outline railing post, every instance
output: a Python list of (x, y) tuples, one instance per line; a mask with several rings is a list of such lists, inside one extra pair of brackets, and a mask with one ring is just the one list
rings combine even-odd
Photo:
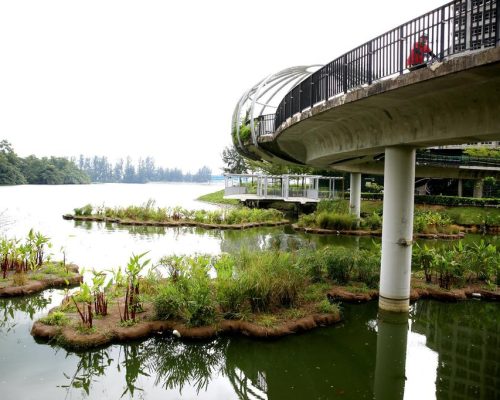
[(327, 74), (324, 72), (322, 73), (324, 82), (324, 87), (323, 100), (325, 100), (325, 102), (328, 98), (327, 91)]
[(310, 76), (308, 79), (308, 87), (309, 97), (309, 101), (306, 108), (308, 107), (312, 107), (312, 79)]
[(399, 40), (400, 44), (399, 49), (399, 68), (400, 66), (399, 70), (401, 76), (402, 75), (404, 70), (404, 40), (403, 33), (404, 35), (403, 26), (401, 26), (399, 30)]
[(444, 21), (445, 15), (445, 7), (442, 7), (440, 11), (441, 19), (440, 24), (441, 22), (440, 39), (440, 53), (439, 57), (440, 61), (443, 60), (444, 56), (444, 49), (445, 29), (445, 19)]
[(343, 90), (344, 94), (347, 93), (347, 54), (345, 54), (343, 58)]
[(500, 42), (500, 12), (499, 1), (497, 0), (495, 1), (496, 9), (496, 29), (495, 46), (498, 46)]
[(299, 84), (298, 97), (298, 104), (299, 112), (302, 112), (302, 99), (301, 101), (302, 93), (302, 83)]
[(372, 83), (372, 41), (370, 41), (369, 43), (368, 41), (368, 45), (367, 52), (368, 50), (367, 65), (367, 81), (370, 86)]

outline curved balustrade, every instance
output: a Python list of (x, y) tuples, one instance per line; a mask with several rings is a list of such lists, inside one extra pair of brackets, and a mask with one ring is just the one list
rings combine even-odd
[(308, 77), (286, 94), (276, 110), (273, 130), (277, 130), (286, 119), (319, 103), (363, 85), (369, 85), (374, 81), (404, 73), (406, 69), (406, 61), (414, 44), (422, 34), (428, 34), (430, 47), (440, 60), (455, 54), (498, 45), (500, 36), (500, 10), (497, 6), (497, 0), (455, 0), (393, 29), (369, 41), (337, 58)]

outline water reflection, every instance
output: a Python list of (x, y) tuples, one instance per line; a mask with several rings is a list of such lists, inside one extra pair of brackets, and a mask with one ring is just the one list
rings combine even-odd
[(374, 398), (378, 400), (399, 400), (403, 399), (405, 388), (406, 379), (405, 372), (408, 330), (408, 313), (393, 313), (380, 310), (378, 315), (377, 330), (377, 344), (375, 373), (374, 392)]
[(20, 320), (25, 319), (33, 320), (38, 315), (43, 312), (52, 301), (51, 297), (43, 294), (38, 294), (20, 298), (6, 298), (0, 299), (0, 333), (5, 334), (9, 333), (12, 329), (16, 327)]
[(500, 399), (500, 307), (498, 303), (492, 303), (472, 301), (459, 304), (445, 304), (432, 301), (416, 303), (413, 319), (412, 330), (426, 336), (426, 345), (438, 354), (438, 361), (436, 387), (436, 394), (438, 398), (475, 399)]

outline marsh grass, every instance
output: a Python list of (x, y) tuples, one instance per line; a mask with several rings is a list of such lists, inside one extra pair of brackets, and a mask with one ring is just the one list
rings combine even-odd
[(40, 320), (39, 321), (46, 325), (59, 326), (63, 326), (67, 325), (70, 321), (70, 320), (63, 311), (55, 311), (44, 317), (40, 318)]
[(28, 279), (28, 277), (26, 273), (22, 272), (18, 273), (14, 273), (12, 276), (12, 280), (14, 285), (17, 286), (23, 286), (27, 283)]
[(331, 303), (328, 299), (325, 299), (318, 303), (316, 307), (316, 311), (320, 313), (329, 314), (339, 315), (340, 313), (340, 309), (339, 305), (335, 303)]
[[(98, 213), (95, 211), (94, 216), (104, 217), (112, 219), (129, 220), (133, 221), (164, 222), (174, 221), (181, 222), (193, 222), (209, 224), (226, 224), (230, 225), (257, 222), (261, 223), (282, 221), (285, 215), (280, 211), (273, 209), (264, 209), (240, 207), (236, 207), (210, 211), (204, 210), (188, 210), (181, 207), (173, 207), (163, 208), (155, 207), (154, 201), (150, 201), (140, 206), (117, 207), (113, 208), (105, 207)], [(75, 215), (87, 215), (80, 212), (77, 214), (75, 211)]]

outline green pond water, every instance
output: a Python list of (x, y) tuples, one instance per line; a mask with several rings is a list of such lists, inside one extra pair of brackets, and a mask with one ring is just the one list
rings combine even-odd
[[(37, 343), (29, 333), (33, 322), (60, 303), (64, 293), (60, 290), (50, 290), (40, 294), (20, 299), (0, 299), (0, 399), (195, 399), (500, 399), (500, 306), (496, 303), (469, 301), (453, 304), (425, 301), (415, 302), (409, 315), (380, 314), (375, 302), (362, 305), (342, 305), (344, 320), (341, 324), (271, 341), (253, 340), (242, 337), (225, 337), (203, 342), (182, 341), (169, 335), (159, 335), (144, 341), (113, 345), (93, 351), (78, 352), (68, 351), (52, 343)], [(9, 237), (24, 237), (32, 226), (52, 238), (54, 258), (59, 258), (63, 247), (68, 260), (81, 266), (102, 270), (125, 265), (131, 254), (147, 251), (153, 260), (169, 254), (180, 254), (233, 252), (245, 248), (252, 250), (270, 248), (292, 249), (307, 246), (318, 248), (325, 246), (372, 247), (380, 238), (309, 235), (296, 233), (288, 227), (253, 229), (241, 231), (223, 231), (186, 228), (127, 227), (111, 224), (64, 221), (60, 216), (87, 203), (110, 206), (141, 204), (152, 198), (159, 207), (181, 205), (187, 208), (214, 208), (192, 200), (202, 194), (220, 189), (217, 185), (161, 184), (135, 185), (109, 185), (0, 187), (0, 233)], [(447, 246), (454, 242), (424, 241), (429, 245)], [(482, 237), (467, 235), (466, 241), (479, 241)], [(499, 245), (498, 236), (485, 238)]]
[(203, 342), (182, 341), (169, 335), (159, 335), (144, 341), (113, 345), (102, 349), (82, 352), (69, 352), (54, 344), (36, 343), (29, 334), (32, 321), (61, 299), (62, 291), (52, 290), (43, 294), (15, 300), (0, 300), (0, 385), (3, 399), (78, 399), (82, 398), (99, 399), (139, 398), (152, 399), (374, 399), (498, 399), (500, 394), (500, 325), (500, 306), (496, 303), (469, 301), (453, 304), (430, 301), (417, 301), (408, 315), (379, 314), (376, 302), (360, 305), (344, 305), (343, 310), (345, 321), (335, 326), (320, 328), (314, 331), (270, 341), (254, 340), (242, 337), (225, 337)]

